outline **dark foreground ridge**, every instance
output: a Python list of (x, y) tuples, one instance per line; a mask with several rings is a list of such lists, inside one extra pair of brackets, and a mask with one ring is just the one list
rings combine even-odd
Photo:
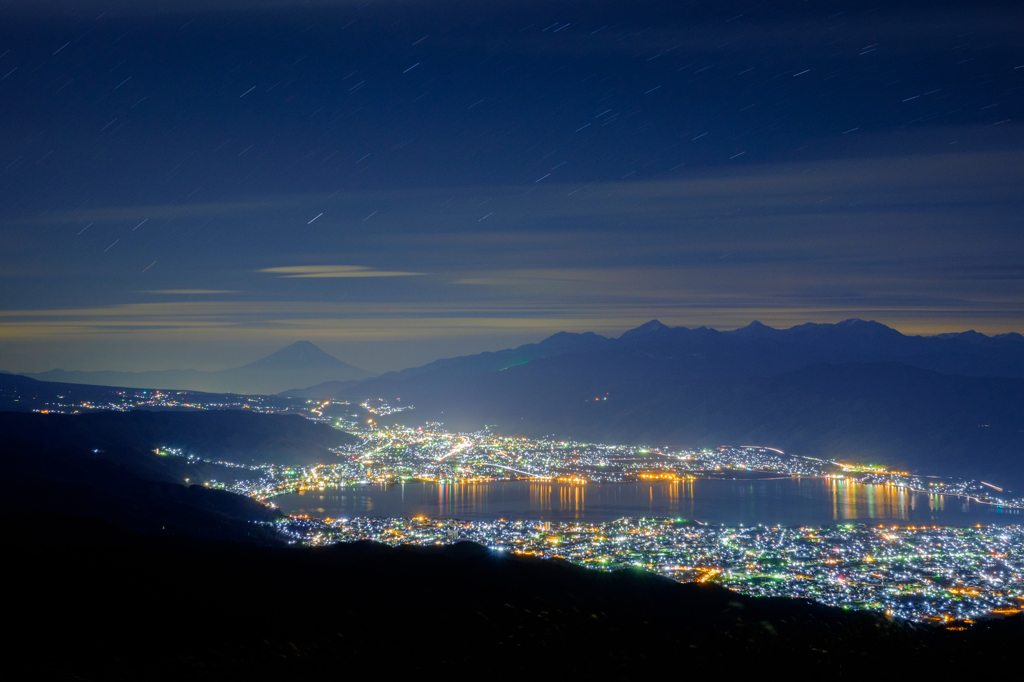
[(359, 442), (356, 437), (323, 424), (316, 423), (297, 415), (259, 414), (241, 410), (193, 410), (181, 412), (134, 410), (126, 412), (102, 412), (77, 415), (0, 412), (0, 444), (16, 440), (36, 442), (74, 452), (99, 450), (107, 454), (106, 459), (118, 458), (139, 466), (155, 448), (173, 447), (205, 459), (230, 461), (238, 463), (274, 463), (288, 465), (306, 465), (333, 461), (337, 457), (329, 448)]
[[(63, 415), (0, 412), (0, 513), (44, 514), (49, 512), (99, 519), (130, 533), (278, 544), (285, 544), (269, 524), (281, 514), (247, 497), (201, 485), (205, 480), (229, 480), (234, 469), (179, 457), (157, 456), (155, 447), (176, 447), (214, 459), (243, 452), (265, 462), (265, 456), (286, 461), (318, 460), (321, 455), (333, 456), (327, 447), (345, 442), (352, 436), (295, 416), (264, 415), (235, 411), (169, 413), (137, 411), (126, 413)], [(34, 522), (31, 532), (49, 535), (54, 530)]]
[[(502, 555), (470, 542), (436, 548), (388, 547), (368, 542), (318, 549), (277, 549), (237, 543), (216, 543), (177, 538), (135, 536), (86, 519), (7, 516), (11, 583), (32, 597), (6, 613), (16, 633), (8, 643), (40, 672), (83, 679), (293, 679), (300, 675), (334, 675), (358, 669), (388, 674), (466, 671), (473, 675), (552, 674), (622, 677), (686, 670), (689, 674), (756, 674), (774, 670), (801, 676), (855, 677), (883, 665), (888, 673), (990, 672), (1009, 668), (1024, 630), (1020, 617), (955, 633), (926, 629), (871, 613), (844, 611), (796, 600), (744, 598), (717, 586), (678, 583), (638, 571), (603, 573), (558, 562)], [(42, 522), (59, 531), (43, 540), (31, 528)]]

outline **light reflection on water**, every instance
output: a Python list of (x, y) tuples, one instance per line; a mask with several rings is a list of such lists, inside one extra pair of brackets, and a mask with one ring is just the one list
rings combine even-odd
[(956, 497), (912, 492), (893, 486), (859, 484), (840, 479), (787, 478), (735, 480), (706, 479), (599, 485), (519, 481), (459, 484), (410, 483), (390, 486), (364, 485), (283, 495), (274, 500), (283, 511), (319, 517), (388, 516), (474, 519), (525, 518), (602, 521), (628, 516), (651, 516), (695, 519), (709, 523), (732, 525), (745, 524), (818, 525), (848, 521), (962, 525), (970, 523), (1024, 523), (1020, 510), (1005, 510)]

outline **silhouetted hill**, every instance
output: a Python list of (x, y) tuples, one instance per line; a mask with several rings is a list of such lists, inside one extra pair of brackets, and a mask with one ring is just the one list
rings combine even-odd
[(100, 371), (67, 371), (59, 369), (25, 375), (44, 381), (139, 388), (183, 389), (219, 393), (275, 394), (293, 386), (304, 386), (327, 380), (344, 381), (362, 379), (372, 376), (370, 372), (347, 364), (326, 353), (308, 341), (298, 341), (264, 358), (236, 368), (210, 372), (191, 370), (173, 370), (138, 372)]
[(326, 353), (309, 341), (298, 341), (267, 357), (237, 368), (215, 373), (224, 386), (231, 386), (233, 392), (271, 394), (277, 393), (291, 386), (304, 385), (325, 380), (344, 381), (364, 379), (373, 376), (370, 372), (347, 364)]
[[(106, 386), (42, 381), (23, 375), (0, 373), (0, 411), (13, 411), (26, 412), (48, 410), (67, 411), (71, 409), (126, 409), (137, 405), (139, 396), (154, 397), (158, 392), (181, 403), (199, 403), (207, 405), (236, 405), (240, 408), (246, 404), (246, 397), (228, 393), (208, 393), (193, 391), (139, 389), (120, 386)], [(264, 407), (290, 407), (288, 400), (275, 400), (265, 396), (260, 398), (260, 405)], [(166, 409), (155, 406), (148, 409), (159, 410)], [(165, 408), (170, 409), (194, 409), (190, 408)]]
[(86, 402), (98, 404), (107, 404), (116, 394), (111, 387), (102, 387), (86, 385), (39, 381), (26, 376), (0, 372), (0, 410), (26, 412), (47, 409), (48, 403), (67, 398), (67, 404)]
[(231, 461), (237, 463), (270, 463), (298, 465), (333, 461), (337, 456), (328, 449), (358, 441), (352, 435), (296, 415), (257, 414), (242, 410), (162, 411), (133, 410), (128, 412), (103, 412), (79, 415), (0, 413), (0, 433), (15, 434), (22, 440), (31, 440), (59, 447), (74, 447), (136, 453), (152, 452), (156, 447), (173, 447), (206, 459)]
[[(136, 534), (180, 536), (212, 540), (243, 541), (273, 545), (285, 543), (270, 526), (262, 525), (272, 521), (280, 514), (246, 497), (197, 485), (146, 479), (126, 467), (107, 460), (82, 460), (49, 452), (44, 460), (48, 469), (18, 467), (14, 460), (40, 456), (38, 445), (5, 443), (0, 446), (0, 458), (8, 469), (0, 478), (0, 513), (29, 515), (60, 514), (75, 518), (85, 525), (103, 522)], [(58, 541), (62, 540), (60, 529), (37, 529)]]
[(691, 373), (715, 378), (769, 376), (819, 363), (895, 362), (949, 374), (1024, 378), (1024, 336), (1014, 333), (990, 337), (974, 332), (927, 337), (907, 336), (879, 323), (853, 319), (835, 324), (806, 324), (787, 329), (774, 329), (756, 321), (743, 328), (722, 332), (707, 328), (668, 327), (655, 319), (612, 340), (590, 332), (581, 334), (558, 333), (537, 344), (528, 344), (514, 349), (435, 361), (424, 366), (383, 374), (342, 390), (343, 395), (365, 398), (424, 388), (451, 384), (468, 378), (496, 372), (544, 358), (564, 356), (606, 356), (627, 358), (639, 354), (657, 359)]
[[(681, 668), (686, 674), (727, 678), (783, 669), (788, 677), (862, 677), (866, 671), (885, 670), (887, 675), (988, 675), (1012, 671), (1022, 630), (1019, 617), (957, 633), (917, 627), (873, 613), (844, 611), (797, 600), (747, 598), (712, 585), (682, 584), (638, 571), (604, 573), (550, 561), (496, 554), (468, 542), (442, 548), (390, 548), (365, 542), (314, 550), (260, 548), (250, 545), (138, 537), (60, 517), (4, 516), (8, 547), (18, 558), (9, 564), (8, 581), (33, 598), (11, 602), (5, 614), (16, 626), (6, 642), (17, 658), (32, 662), (34, 672), (88, 679), (287, 679), (336, 676), (339, 670), (375, 670), (389, 676), (459, 671), (499, 678), (554, 673), (579, 678), (652, 678)], [(59, 544), (38, 529), (59, 529)], [(97, 614), (117, 614), (99, 626)]]
[(102, 449), (90, 447), (93, 432), (59, 416), (0, 412), (0, 512), (7, 514), (34, 514), (59, 513), (91, 521), (101, 520), (131, 532), (149, 535), (181, 535), (199, 538), (283, 544), (273, 528), (263, 525), (281, 514), (245, 497), (195, 484), (214, 475), (221, 478), (224, 467), (193, 463), (181, 457), (160, 457), (126, 437), (106, 440)]
[[(175, 456), (157, 456), (154, 448), (173, 448), (207, 459), (246, 463), (311, 464), (336, 459), (329, 448), (355, 442), (354, 436), (294, 415), (256, 414), (241, 410), (160, 412), (140, 411), (102, 412), (76, 415), (0, 412), (0, 511), (7, 513), (60, 513), (108, 523), (140, 534), (173, 535), (277, 544), (284, 543), (273, 528), (258, 522), (269, 522), (281, 515), (250, 498), (206, 487), (211, 481), (232, 482), (239, 469)], [(15, 382), (35, 382), (17, 376)]]
[[(360, 395), (364, 398), (385, 395), (411, 387), (432, 386), (441, 387), (478, 376), (506, 370), (538, 359), (562, 355), (573, 355), (603, 350), (611, 347), (612, 341), (602, 336), (589, 332), (581, 334), (561, 332), (535, 344), (527, 344), (513, 349), (439, 360), (420, 367), (387, 373), (351, 386), (344, 387), (338, 395)], [(384, 391), (378, 394), (373, 391)]]
[(155, 412), (135, 411), (71, 415), (0, 412), (0, 508), (7, 513), (60, 513), (105, 521), (134, 533), (182, 535), (201, 538), (239, 540), (272, 544), (283, 542), (273, 529), (255, 522), (270, 522), (280, 514), (249, 498), (206, 487), (212, 480), (231, 483), (238, 469), (171, 456), (159, 456), (152, 451), (158, 447), (175, 447), (211, 460), (297, 464), (328, 461), (336, 457), (327, 448), (354, 441), (350, 435), (296, 416), (254, 414), (242, 411)]
[(668, 327), (654, 320), (613, 340), (593, 335), (559, 334), (539, 344), (513, 350), (436, 362), (417, 369), (383, 375), (342, 390), (349, 399), (398, 396), (418, 409), (408, 419), (441, 421), (453, 428), (477, 428), (490, 423), (503, 432), (538, 436), (548, 434), (595, 441), (689, 446), (755, 442), (809, 455), (906, 465), (936, 473), (991, 477), (1017, 488), (1024, 487), (1024, 337), (1014, 334), (989, 337), (977, 333), (911, 338), (878, 323), (851, 320), (834, 325), (804, 325), (781, 331), (757, 323), (731, 332)]

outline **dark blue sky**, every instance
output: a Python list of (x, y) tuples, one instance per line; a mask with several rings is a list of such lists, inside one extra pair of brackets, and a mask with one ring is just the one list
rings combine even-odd
[(304, 337), (352, 363), (378, 371), (530, 341), (563, 329), (615, 333), (656, 316), (669, 324), (737, 327), (755, 319), (778, 326), (863, 316), (918, 334), (957, 330), (1022, 331), (1024, 227), (1024, 8), (1007, 3), (711, 2), (191, 2), (77, 3), (0, 0), (0, 319), (0, 368), (9, 370), (211, 368), (238, 364)]

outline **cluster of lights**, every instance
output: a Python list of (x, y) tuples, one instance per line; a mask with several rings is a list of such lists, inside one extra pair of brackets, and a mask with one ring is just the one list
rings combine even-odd
[(409, 410), (415, 409), (414, 405), (393, 406), (383, 399), (368, 399), (359, 405), (370, 414), (380, 416), (384, 416)]
[(714, 582), (748, 595), (804, 598), (843, 608), (876, 610), (909, 620), (963, 626), (981, 618), (1019, 613), (1024, 606), (1024, 529), (1019, 526), (959, 528), (849, 525), (793, 528), (759, 526), (732, 528), (707, 526), (678, 520), (633, 518), (604, 523), (522, 521), (460, 521), (422, 518), (407, 519), (387, 518), (325, 519), (293, 518), (280, 523), (280, 530), (295, 541), (312, 546), (369, 539), (388, 544), (439, 545), (467, 539), (499, 551), (561, 559), (600, 570), (640, 568), (684, 582)]
[(440, 423), (429, 423), (417, 428), (378, 425), (372, 421), (352, 431), (361, 437), (359, 444), (335, 448), (336, 461), (302, 468), (267, 465), (263, 467), (258, 487), (241, 482), (233, 490), (263, 498), (279, 494), (342, 487), (355, 484), (389, 484), (415, 480), (443, 483), (464, 483), (510, 480), (526, 480), (583, 484), (665, 480), (672, 481), (768, 474), (781, 476), (830, 478), (845, 484), (885, 485), (907, 491), (957, 495), (981, 502), (1011, 508), (1024, 508), (1024, 497), (1014, 497), (984, 482), (948, 479), (932, 479), (876, 466), (855, 465), (787, 454), (777, 449), (758, 446), (743, 446), (679, 450), (504, 436), (485, 430), (468, 433), (446, 431)]
[(277, 413), (287, 409), (280, 398), (260, 396), (211, 395), (185, 391), (140, 390), (134, 391), (117, 390), (111, 389), (104, 399), (88, 398), (75, 399), (71, 396), (57, 395), (55, 400), (46, 401), (32, 411), (39, 413), (75, 414), (98, 411), (115, 411), (126, 412), (137, 409), (168, 409), (213, 410), (242, 409), (263, 413)]

